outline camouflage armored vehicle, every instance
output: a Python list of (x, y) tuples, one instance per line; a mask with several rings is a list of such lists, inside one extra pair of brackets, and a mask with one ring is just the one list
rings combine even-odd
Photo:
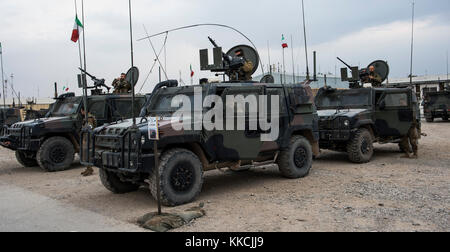
[[(293, 179), (307, 176), (312, 166), (313, 156), (318, 154), (318, 138), (317, 115), (310, 86), (299, 85), (280, 85), (260, 83), (248, 80), (217, 83), (208, 83), (196, 86), (178, 87), (177, 81), (169, 81), (157, 85), (150, 100), (137, 121), (136, 127), (132, 127), (132, 119), (121, 123), (97, 128), (92, 135), (82, 135), (95, 143), (87, 158), (83, 159), (85, 165), (94, 165), (100, 168), (100, 177), (104, 186), (113, 193), (125, 193), (135, 191), (141, 186), (148, 186), (153, 196), (157, 197), (158, 184), (155, 170), (159, 169), (161, 198), (164, 205), (174, 206), (192, 202), (202, 189), (204, 172), (217, 169), (228, 168), (234, 171), (244, 170), (254, 166), (277, 163), (280, 171), (284, 177)], [(247, 101), (231, 103), (222, 108), (219, 104), (225, 104), (225, 98), (241, 96), (244, 101), (247, 97), (269, 95), (279, 97), (279, 116), (270, 109), (276, 105), (271, 102), (266, 103), (268, 111), (279, 120), (272, 119), (280, 133), (273, 139), (269, 141), (262, 140), (262, 135), (270, 133), (259, 125), (256, 129), (249, 126), (258, 121), (258, 116), (253, 117)], [(220, 125), (234, 124), (239, 120), (245, 121), (245, 127), (231, 130), (227, 127), (206, 128), (202, 121), (214, 108), (226, 115), (225, 110), (233, 112), (221, 121)], [(190, 102), (190, 114), (180, 119), (177, 114), (181, 106), (171, 107), (180, 97), (184, 97), (183, 106)], [(154, 117), (159, 118), (159, 141), (151, 140), (157, 134), (149, 128), (149, 121)], [(155, 145), (156, 143), (160, 163), (159, 167), (155, 167)], [(189, 120), (190, 127), (177, 128)], [(245, 47), (246, 55), (250, 55), (250, 47)], [(221, 57), (221, 48), (218, 48), (216, 56)], [(208, 101), (208, 97), (215, 97), (214, 102)], [(216, 122), (221, 119), (214, 116), (212, 120)], [(206, 68), (207, 61), (202, 63), (202, 68)], [(200, 97), (195, 95), (196, 90), (200, 92)], [(255, 57), (250, 57), (254, 62), (258, 62)], [(222, 62), (216, 66), (222, 67)]]
[[(84, 117), (81, 113), (83, 106), (83, 97), (77, 96), (73, 93), (68, 93), (58, 97), (45, 117), (14, 124), (7, 128), (0, 139), (0, 145), (16, 152), (17, 161), (25, 167), (31, 167), (39, 165), (43, 169), (50, 172), (62, 171), (70, 167), (74, 160), (74, 154), (78, 153), (80, 148), (79, 140)], [(95, 119), (98, 126), (124, 119), (132, 116), (131, 109), (132, 100), (131, 95), (127, 94), (122, 95), (100, 94), (101, 90), (96, 86), (93, 91), (96, 95), (89, 96), (87, 100), (88, 111)], [(146, 99), (144, 96), (137, 96), (135, 104), (135, 111), (140, 111)]]
[[(399, 143), (413, 125), (417, 125), (420, 132), (420, 110), (417, 97), (414, 91), (409, 88), (371, 88), (359, 88), (340, 90), (329, 88), (324, 88), (320, 89), (315, 99), (319, 117), (320, 141), (320, 148), (338, 151), (347, 152), (349, 157), (350, 161), (357, 163), (365, 163), (371, 161), (374, 151), (373, 143), (377, 142), (382, 144), (389, 143)], [(384, 80), (388, 75), (383, 75)]]
[(450, 110), (450, 89), (445, 91), (437, 92), (429, 92), (425, 94), (425, 99), (423, 103), (424, 107), (424, 114), (427, 122), (433, 122), (437, 118), (442, 118), (442, 120), (447, 121), (449, 120)]

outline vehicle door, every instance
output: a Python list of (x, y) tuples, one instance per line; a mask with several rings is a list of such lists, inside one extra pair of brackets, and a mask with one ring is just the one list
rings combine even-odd
[(411, 93), (406, 88), (397, 90), (377, 91), (375, 98), (376, 103), (375, 110), (375, 127), (378, 133), (382, 137), (400, 137), (407, 134), (412, 124), (414, 116), (414, 112), (412, 108)]
[[(258, 122), (259, 117), (258, 113), (251, 115), (250, 111), (250, 107), (248, 103), (232, 103), (227, 104), (227, 97), (236, 97), (240, 95), (244, 97), (244, 99), (248, 100), (255, 96), (257, 101), (259, 100), (259, 95), (264, 94), (264, 87), (260, 86), (247, 86), (245, 87), (234, 87), (226, 88), (221, 95), (224, 107), (224, 126), (223, 130), (216, 130), (213, 132), (213, 136), (208, 138), (209, 145), (213, 145), (217, 159), (223, 161), (253, 160), (257, 158), (263, 144), (261, 140), (261, 133)], [(239, 119), (245, 121), (245, 130), (239, 129), (238, 126)], [(227, 116), (227, 111), (234, 111), (234, 116), (230, 117)], [(234, 121), (234, 127), (226, 129), (227, 123), (232, 124)], [(257, 130), (250, 128), (250, 125), (254, 124), (255, 122), (257, 126)], [(255, 111), (259, 111), (257, 107)]]

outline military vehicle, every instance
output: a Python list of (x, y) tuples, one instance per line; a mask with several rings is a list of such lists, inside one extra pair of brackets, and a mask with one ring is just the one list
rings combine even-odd
[[(158, 84), (137, 121), (137, 125), (133, 128), (131, 119), (120, 123), (97, 128), (92, 134), (82, 134), (90, 140), (82, 146), (83, 150), (90, 149), (89, 154), (82, 161), (84, 165), (93, 165), (100, 168), (100, 177), (104, 186), (113, 193), (128, 193), (136, 190), (141, 186), (148, 186), (153, 196), (157, 198), (158, 185), (160, 190), (162, 203), (167, 206), (176, 206), (193, 201), (202, 189), (204, 172), (212, 170), (228, 168), (233, 171), (241, 171), (256, 166), (278, 163), (281, 174), (285, 177), (293, 179), (307, 176), (312, 166), (313, 156), (319, 154), (317, 115), (310, 86), (299, 85), (279, 85), (247, 81), (227, 81), (219, 83), (205, 83), (201, 85), (179, 87), (177, 81), (169, 81)], [(245, 119), (246, 129), (228, 130), (218, 128), (208, 129), (202, 124), (202, 118), (228, 96), (238, 96), (247, 97), (251, 95), (273, 95), (279, 97), (279, 135), (272, 141), (262, 141), (261, 136), (267, 132), (259, 127), (255, 130), (248, 126), (258, 120), (250, 115), (247, 104), (230, 103), (227, 107), (243, 113), (225, 117), (223, 123), (234, 122), (240, 119)], [(239, 79), (239, 69), (245, 61), (234, 58), (235, 51), (245, 51), (246, 61), (251, 60), (254, 66), (252, 74), (256, 71), (259, 61), (258, 53), (250, 46), (238, 46), (223, 55), (221, 47), (214, 48), (214, 65), (208, 65), (208, 50), (201, 50), (201, 69), (219, 73), (221, 72), (233, 79)], [(191, 127), (176, 130), (181, 122), (171, 122), (177, 119), (176, 111), (180, 108), (171, 106), (182, 95), (193, 104), (190, 115), (182, 118), (183, 123), (189, 119)], [(159, 141), (153, 140), (157, 133), (150, 128), (149, 123), (153, 117), (159, 118)], [(212, 94), (217, 100), (206, 107), (201, 106)], [(157, 148), (160, 164), (155, 168), (155, 144)], [(200, 90), (201, 98), (196, 98), (196, 89)], [(157, 184), (156, 174), (159, 174), (160, 185)], [(95, 143), (93, 148), (88, 148), (88, 143)], [(268, 111), (275, 105), (268, 103)], [(198, 112), (201, 117), (195, 117)]]
[[(57, 97), (55, 102), (48, 113), (45, 118), (40, 118), (14, 124), (6, 129), (3, 135), (0, 139), (0, 145), (16, 152), (17, 161), (25, 167), (33, 167), (38, 165), (43, 169), (50, 172), (62, 171), (70, 167), (74, 160), (74, 154), (79, 152), (79, 141), (84, 117), (82, 116), (81, 111), (83, 107), (83, 97), (77, 96), (73, 93), (67, 93)], [(92, 92), (98, 95), (89, 96), (87, 100), (88, 111), (94, 116), (98, 125), (102, 125), (124, 119), (132, 116), (131, 109), (131, 95), (122, 95), (100, 94), (97, 86)], [(135, 103), (136, 111), (139, 111), (145, 102), (145, 96), (138, 96)]]
[(16, 108), (0, 108), (0, 124), (2, 127), (2, 131), (4, 127), (12, 126), (11, 125), (13, 124), (21, 121), (20, 110)]
[(424, 114), (427, 122), (431, 123), (437, 118), (442, 118), (442, 120), (447, 121), (449, 120), (450, 110), (450, 90), (447, 90), (439, 92), (429, 92), (425, 94), (425, 98), (423, 103), (424, 107)]
[[(372, 159), (374, 151), (373, 143), (377, 142), (382, 144), (389, 143), (400, 143), (401, 139), (408, 134), (409, 129), (416, 123), (420, 129), (420, 110), (417, 97), (414, 91), (409, 88), (362, 88), (358, 82), (359, 75), (355, 75), (350, 84), (351, 87), (359, 87), (345, 90), (339, 90), (331, 88), (324, 88), (320, 89), (315, 99), (319, 117), (320, 139), (320, 148), (338, 151), (347, 152), (350, 160), (355, 163), (364, 163), (368, 162)], [(387, 71), (380, 74), (384, 81), (387, 77)], [(382, 69), (388, 69), (387, 63)], [(360, 73), (355, 68), (353, 72)], [(381, 61), (376, 61), (380, 64)]]

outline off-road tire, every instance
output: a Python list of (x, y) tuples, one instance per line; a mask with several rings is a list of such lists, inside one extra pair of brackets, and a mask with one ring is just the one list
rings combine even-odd
[(434, 122), (434, 118), (433, 117), (431, 118), (426, 118), (426, 122), (430, 123)]
[[(176, 148), (165, 152), (161, 155), (159, 170), (160, 183), (161, 201), (163, 205), (171, 207), (180, 205), (192, 202), (200, 193), (203, 185), (203, 167), (201, 162), (195, 154), (189, 150)], [(155, 168), (150, 175), (149, 181), (149, 185), (152, 196), (157, 200), (157, 180)]]
[(277, 162), (281, 174), (285, 177), (291, 179), (296, 179), (306, 177), (309, 173), (311, 169), (313, 160), (312, 146), (308, 140), (302, 136), (292, 136), (290, 143), (289, 148), (283, 151), (281, 151), (278, 157)]
[(445, 121), (449, 121), (449, 118), (447, 117), (443, 117), (442, 120)]
[(372, 159), (374, 151), (373, 143), (373, 139), (372, 135), (369, 130), (365, 129), (359, 129), (354, 135), (350, 141), (347, 146), (347, 150), (349, 157), (350, 161), (354, 163), (368, 163)]
[(37, 160), (34, 158), (27, 158), (25, 153), (21, 151), (16, 151), (15, 154), (17, 160), (22, 166), (27, 167), (34, 167), (38, 166)]
[(140, 186), (140, 185), (122, 181), (117, 174), (103, 169), (99, 169), (99, 175), (101, 182), (105, 188), (115, 194), (123, 194), (133, 192), (138, 190)]
[(36, 156), (37, 162), (41, 168), (48, 172), (55, 172), (67, 170), (70, 167), (74, 160), (74, 156), (75, 152), (73, 144), (67, 139), (63, 137), (51, 137), (43, 143), (38, 151)]

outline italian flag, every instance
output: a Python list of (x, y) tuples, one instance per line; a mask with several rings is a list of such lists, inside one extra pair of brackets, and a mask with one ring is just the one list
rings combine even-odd
[(84, 27), (80, 20), (79, 21), (78, 16), (76, 16), (75, 21), (75, 22), (72, 34), (71, 40), (76, 43), (78, 41), (81, 32)]
[(190, 76), (193, 77), (194, 77), (194, 73), (195, 74), (193, 70), (192, 65), (190, 65), (190, 69), (191, 73)]
[(282, 36), (282, 47), (283, 49), (288, 48), (288, 44), (285, 42), (285, 38), (283, 34)]

